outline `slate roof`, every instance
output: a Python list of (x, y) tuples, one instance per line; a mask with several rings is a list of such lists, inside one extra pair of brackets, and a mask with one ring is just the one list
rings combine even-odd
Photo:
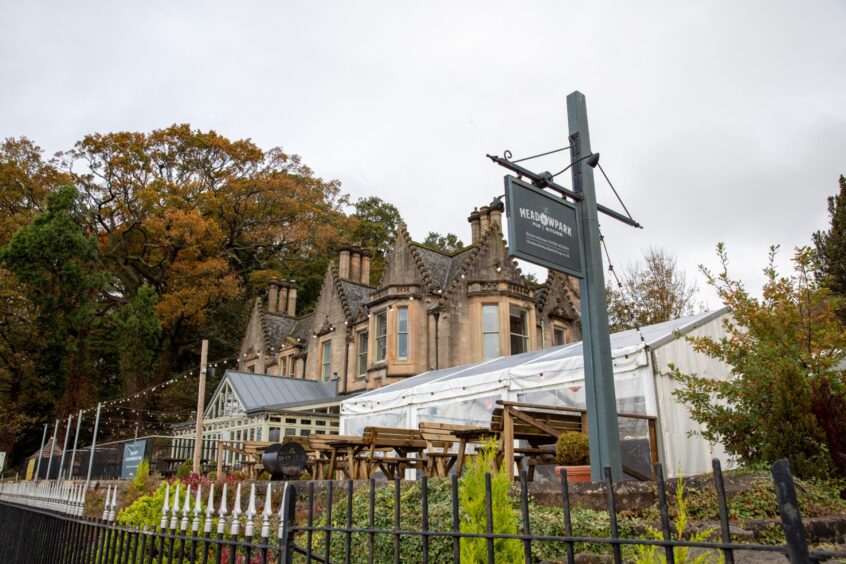
[(336, 381), (326, 382), (299, 379), (277, 376), (271, 376), (226, 370), (215, 394), (227, 380), (247, 412), (274, 406), (280, 408), (294, 404), (299, 405), (307, 403), (319, 403), (338, 399)]
[(347, 306), (351, 316), (355, 315), (360, 307), (375, 290), (370, 286), (359, 284), (348, 280), (338, 279), (338, 285), (346, 300)]
[(313, 314), (308, 314), (298, 319), (292, 329), (290, 333), (289, 337), (306, 342), (306, 341), (310, 335)]
[(262, 325), (268, 346), (277, 347), (282, 342), (285, 337), (289, 335), (297, 322), (295, 318), (265, 313), (262, 316)]
[(457, 274), (469, 255), (473, 251), (473, 247), (468, 247), (453, 255), (442, 253), (415, 243), (411, 243), (417, 247), (417, 251), (423, 263), (424, 267), (428, 272), (435, 285), (435, 290), (445, 290), (448, 285)]

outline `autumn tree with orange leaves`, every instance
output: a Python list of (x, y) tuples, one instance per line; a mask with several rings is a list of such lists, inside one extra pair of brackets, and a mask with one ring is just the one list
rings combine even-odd
[[(212, 131), (196, 130), (187, 125), (176, 125), (148, 133), (124, 132), (89, 135), (52, 159), (44, 159), (39, 148), (26, 139), (8, 139), (0, 148), (0, 246), (8, 244), (13, 234), (45, 212), (47, 199), (65, 184), (73, 184), (80, 199), (73, 217), (79, 220), (80, 235), (95, 239), (97, 271), (103, 283), (91, 297), (92, 330), (86, 345), (91, 360), (83, 388), (103, 399), (164, 380), (177, 371), (195, 366), (199, 339), (210, 338), (212, 359), (231, 355), (238, 347), (250, 301), (263, 293), (271, 276), (298, 280), (303, 303), (316, 299), (324, 270), (336, 244), (352, 237), (361, 220), (343, 212), (348, 202), (337, 181), (321, 180), (296, 156), (277, 148), (263, 150), (249, 139), (231, 140)], [(0, 328), (0, 379), (17, 370), (11, 381), (24, 382), (26, 377), (67, 381), (58, 375), (38, 374), (38, 344), (48, 330), (33, 323), (43, 305), (32, 301), (34, 293), (23, 291), (27, 285), (7, 270), (0, 272), (0, 289), (6, 299), (0, 305), (0, 319), (12, 320)], [(126, 333), (127, 308), (154, 307), (155, 319), (136, 329), (149, 353), (137, 350), (144, 363), (128, 362), (119, 336)], [(31, 415), (45, 417), (48, 403), (58, 406), (51, 415), (65, 415), (83, 399), (68, 400), (68, 390), (42, 385), (48, 397)], [(193, 399), (176, 398), (183, 404), (150, 405), (146, 407), (191, 410)], [(0, 385), (1, 400), (9, 398)]]

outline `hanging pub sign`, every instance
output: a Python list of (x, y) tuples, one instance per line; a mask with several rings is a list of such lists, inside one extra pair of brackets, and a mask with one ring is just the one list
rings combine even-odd
[(584, 277), (581, 248), (578, 211), (575, 205), (524, 182), (510, 175), (505, 175), (505, 198), (508, 232), (509, 254), (514, 257), (580, 278)]

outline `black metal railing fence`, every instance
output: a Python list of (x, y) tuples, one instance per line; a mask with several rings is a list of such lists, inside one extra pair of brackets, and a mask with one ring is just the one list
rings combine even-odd
[[(654, 538), (624, 537), (620, 531), (615, 485), (606, 469), (604, 486), (610, 534), (607, 538), (575, 535), (566, 472), (562, 473), (560, 485), (563, 535), (534, 531), (525, 473), (517, 486), (518, 532), (498, 533), (491, 475), (484, 477), (484, 528), (476, 531), (462, 530), (463, 513), (457, 477), (436, 486), (449, 488), (448, 504), (433, 502), (429, 495), (434, 483), (423, 477), (411, 486), (398, 480), (377, 488), (377, 482), (311, 482), (300, 492), (288, 484), (274, 502), (270, 485), (261, 510), (252, 484), (246, 510), (242, 511), (240, 485), (230, 513), (225, 489), (217, 499), (212, 488), (206, 499), (196, 490), (192, 501), (190, 488), (181, 499), (178, 488), (165, 504), (158, 525), (144, 528), (115, 521), (116, 489), (107, 497), (102, 519), (83, 518), (44, 506), (30, 507), (25, 498), (0, 497), (0, 562), (97, 563), (234, 563), (266, 564), (358, 562), (410, 562), (407, 549), (412, 544), (413, 561), (461, 563), (463, 543), (480, 538), (482, 561), (498, 562), (503, 540), (519, 543), (519, 556), (512, 553), (508, 561), (534, 562), (533, 549), (539, 543), (552, 543), (561, 549), (562, 560), (571, 563), (588, 547), (604, 547), (615, 563), (630, 559), (632, 547), (655, 547), (654, 561), (676, 562), (679, 548), (713, 552), (715, 558), (732, 564), (740, 551), (786, 557), (792, 562), (821, 561), (832, 558), (846, 558), (846, 551), (812, 550), (808, 544), (793, 481), (786, 460), (773, 465), (772, 473), (785, 543), (774, 545), (735, 542), (731, 537), (728, 503), (719, 462), (714, 461), (714, 481), (719, 517), (718, 540), (679, 539), (671, 521), (662, 466), (657, 465), (655, 482), (660, 518), (660, 533)], [(451, 523), (451, 527), (430, 527), (434, 512)], [(376, 502), (378, 493), (380, 500), (392, 499), (386, 527), (385, 504)], [(354, 505), (354, 496), (367, 496), (363, 508)], [(410, 520), (420, 526), (407, 527)]]

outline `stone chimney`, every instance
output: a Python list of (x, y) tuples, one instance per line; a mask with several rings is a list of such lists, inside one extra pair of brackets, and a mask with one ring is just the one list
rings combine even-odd
[(481, 237), (480, 224), (480, 214), (478, 210), (474, 209), (468, 218), (468, 222), (470, 223), (471, 227), (471, 243), (477, 243)]
[(284, 315), (286, 311), (287, 307), (288, 293), (290, 285), (287, 281), (279, 281), (279, 290), (278, 305), (277, 309), (272, 312)]
[(484, 235), (490, 228), (490, 209), (488, 206), (484, 206), (479, 210), (480, 216), (480, 237)]
[(297, 287), (298, 289), (297, 283), (293, 280), (288, 283), (287, 310), (287, 315), (291, 317), (295, 317), (296, 313)]
[(358, 246), (353, 246), (350, 250), (351, 257), (350, 262), (350, 266), (349, 279), (354, 282), (359, 282), (360, 278), (361, 258), (361, 250)]
[(366, 249), (361, 249), (361, 268), (360, 283), (367, 285), (371, 284), (370, 283), (370, 274), (371, 256), (371, 252)]
[(340, 250), (339, 265), (339, 269), (338, 274), (340, 279), (349, 279), (350, 271), (350, 253), (351, 247), (348, 245), (343, 245), (338, 249)]
[(279, 289), (280, 281), (272, 278), (269, 282), (268, 292), (267, 307), (268, 312), (273, 313), (277, 312), (278, 305)]
[(490, 221), (490, 225), (492, 228), (495, 224), (502, 232), (502, 213), (504, 209), (504, 204), (500, 201), (495, 203), (491, 204), (489, 213)]

